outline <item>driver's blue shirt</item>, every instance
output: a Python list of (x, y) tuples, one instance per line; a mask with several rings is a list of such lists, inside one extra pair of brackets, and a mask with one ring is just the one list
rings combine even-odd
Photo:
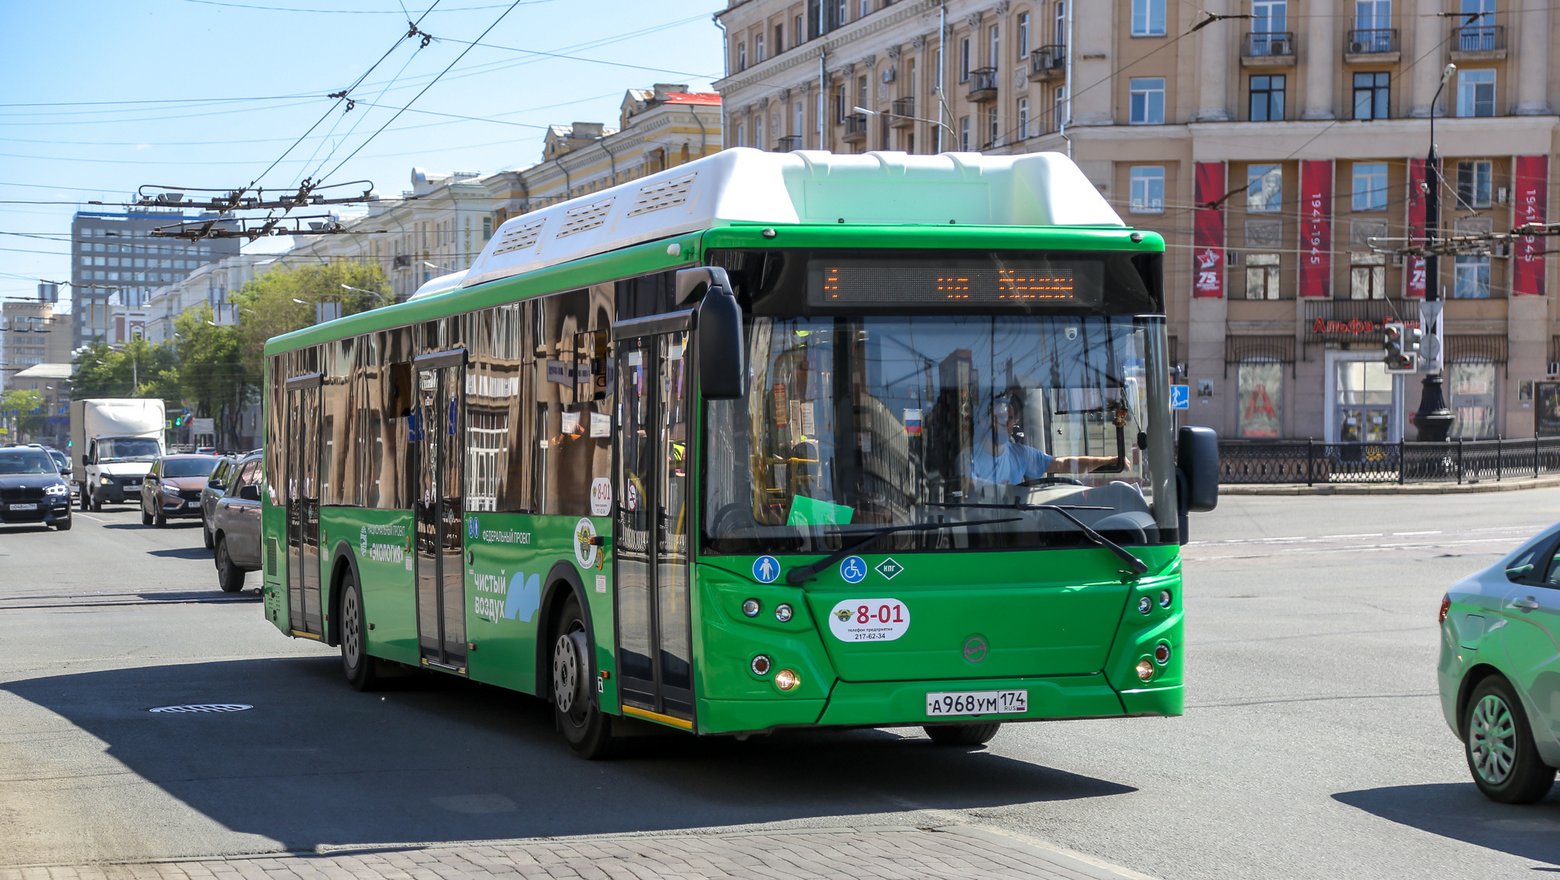
[(996, 483), (1017, 484), (1044, 476), (1054, 457), (1037, 448), (1010, 442), (994, 453), (982, 444), (974, 449), (971, 456), (971, 476), (978, 481)]

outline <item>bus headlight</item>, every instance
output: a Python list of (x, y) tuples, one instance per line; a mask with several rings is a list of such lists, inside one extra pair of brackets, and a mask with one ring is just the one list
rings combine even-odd
[(744, 615), (750, 618), (756, 617), (761, 610), (760, 603), (755, 599), (750, 598), (744, 601), (742, 605), (742, 611)]
[(1146, 681), (1151, 679), (1154, 673), (1154, 664), (1147, 658), (1143, 658), (1138, 663), (1136, 667), (1136, 672), (1141, 681)]
[(776, 607), (774, 614), (777, 621), (784, 623), (792, 619), (794, 612), (792, 606), (788, 604), (781, 604)]
[(798, 687), (801, 683), (799, 675), (795, 671), (788, 669), (782, 669), (775, 674), (774, 682), (776, 687), (783, 692), (788, 692)]

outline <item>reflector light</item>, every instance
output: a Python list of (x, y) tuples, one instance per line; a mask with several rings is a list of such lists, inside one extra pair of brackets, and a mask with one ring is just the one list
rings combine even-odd
[(1161, 643), (1154, 649), (1154, 659), (1159, 665), (1163, 665), (1168, 662), (1171, 654), (1170, 648), (1166, 643)]
[(761, 677), (767, 675), (770, 671), (772, 667), (771, 661), (768, 656), (760, 654), (755, 656), (752, 660), (750, 668), (753, 674)]
[(747, 616), (751, 618), (757, 616), (760, 611), (760, 603), (755, 599), (750, 598), (744, 601), (742, 608), (742, 612)]

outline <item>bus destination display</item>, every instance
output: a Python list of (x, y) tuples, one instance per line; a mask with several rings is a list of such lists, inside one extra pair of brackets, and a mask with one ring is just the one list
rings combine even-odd
[(1027, 306), (1041, 308), (1092, 307), (1102, 302), (1101, 268), (1098, 263), (1080, 260), (993, 260), (961, 259), (933, 264), (846, 258), (817, 260), (810, 268), (808, 301), (813, 305), (890, 306)]

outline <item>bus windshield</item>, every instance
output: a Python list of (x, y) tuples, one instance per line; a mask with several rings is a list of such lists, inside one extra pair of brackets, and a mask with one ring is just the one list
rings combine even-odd
[(1177, 537), (1163, 320), (1159, 317), (1024, 315), (755, 317), (748, 328), (750, 391), (745, 400), (709, 402), (705, 451), (704, 548), (711, 553), (829, 552), (883, 527), (946, 524), (898, 531), (877, 544), (886, 550), (984, 549), (1088, 546), (1077, 519), (1114, 541), (1135, 544), (1174, 542)]

